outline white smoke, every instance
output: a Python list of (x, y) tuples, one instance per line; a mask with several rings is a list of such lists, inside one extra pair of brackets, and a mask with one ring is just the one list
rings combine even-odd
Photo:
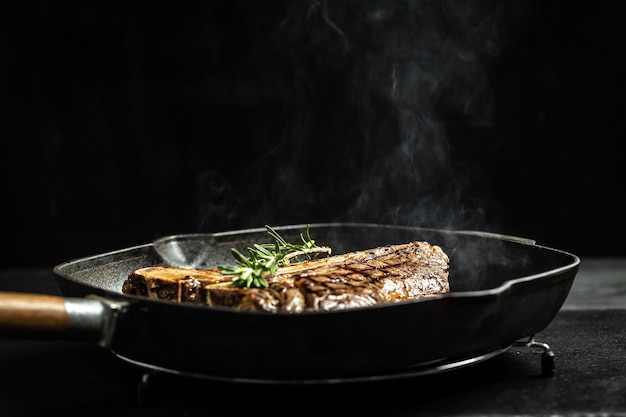
[(256, 68), (257, 80), (252, 90), (246, 82), (240, 83), (241, 96), (250, 101), (250, 89), (260, 106), (272, 102), (276, 108), (266, 116), (279, 120), (280, 130), (270, 130), (256, 140), (263, 142), (262, 150), (251, 163), (241, 168), (246, 180), (234, 187), (238, 200), (225, 209), (231, 217), (242, 216), (251, 226), (322, 221), (365, 221), (443, 227), (477, 227), (484, 220), (488, 194), (479, 166), (466, 162), (449, 141), (450, 127), (489, 126), (493, 109), (488, 72), (489, 59), (499, 52), (498, 20), (500, 13), (496, 2), (436, 1), (421, 0), (356, 2), (345, 1), (290, 2), (283, 16), (257, 45), (264, 51), (249, 66)]

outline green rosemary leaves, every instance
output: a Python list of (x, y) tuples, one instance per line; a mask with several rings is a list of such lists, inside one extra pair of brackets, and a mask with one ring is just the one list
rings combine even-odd
[(331, 247), (317, 246), (310, 236), (309, 231), (310, 225), (307, 225), (305, 235), (300, 234), (302, 244), (294, 244), (286, 242), (274, 229), (266, 225), (265, 228), (267, 232), (273, 239), (275, 243), (261, 244), (255, 244), (247, 249), (247, 257), (235, 248), (231, 249), (236, 264), (219, 265), (220, 272), (227, 275), (234, 275), (232, 286), (246, 289), (267, 287), (268, 283), (265, 277), (276, 273), (279, 267), (287, 265), (292, 261), (299, 262), (299, 257), (304, 255), (308, 259), (314, 259), (321, 253), (331, 254)]

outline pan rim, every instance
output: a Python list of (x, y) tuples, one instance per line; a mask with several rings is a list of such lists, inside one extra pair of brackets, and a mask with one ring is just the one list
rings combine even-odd
[(183, 303), (134, 295), (111, 290), (83, 282), (79, 282), (64, 271), (74, 265), (136, 251), (154, 249), (155, 241), (175, 239), (229, 237), (265, 232), (265, 228), (259, 227), (216, 232), (186, 233), (173, 234), (160, 237), (151, 242), (127, 247), (106, 252), (72, 259), (58, 264), (53, 267), (53, 272), (63, 279), (91, 288), (99, 295), (117, 299), (121, 298), (164, 305), (244, 315), (283, 317), (310, 315), (334, 315), (376, 309), (392, 308), (402, 305), (433, 302), (447, 298), (481, 298), (499, 295), (520, 284), (558, 275), (571, 270), (575, 270), (579, 267), (581, 260), (577, 255), (563, 250), (538, 244), (533, 240), (521, 237), (477, 230), (468, 230), (446, 229), (378, 223), (338, 222), (324, 222), (320, 223), (295, 224), (272, 226), (276, 231), (287, 230), (304, 230), (308, 225), (312, 228), (338, 228), (345, 227), (385, 229), (391, 229), (464, 235), (511, 242), (516, 244), (534, 247), (541, 250), (557, 253), (570, 258), (569, 263), (537, 273), (507, 280), (497, 287), (479, 290), (453, 291), (443, 294), (438, 294), (422, 298), (402, 301), (395, 303), (387, 303), (341, 310), (321, 311), (304, 311), (296, 313), (270, 313), (258, 311), (241, 311), (227, 307), (202, 305), (191, 303)]

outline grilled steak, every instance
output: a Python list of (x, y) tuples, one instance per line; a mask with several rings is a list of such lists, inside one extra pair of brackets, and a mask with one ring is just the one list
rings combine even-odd
[(217, 269), (200, 270), (162, 266), (143, 268), (132, 272), (124, 283), (122, 291), (126, 293), (173, 301), (201, 303), (210, 306), (228, 306), (239, 310), (293, 313), (297, 312), (338, 310), (426, 297), (449, 292), (448, 273), (450, 260), (441, 247), (417, 241), (412, 243), (384, 246), (362, 251), (357, 251), (316, 260), (304, 261), (279, 268), (276, 274), (266, 277), (269, 287), (244, 289), (231, 287), (232, 276), (223, 274)]

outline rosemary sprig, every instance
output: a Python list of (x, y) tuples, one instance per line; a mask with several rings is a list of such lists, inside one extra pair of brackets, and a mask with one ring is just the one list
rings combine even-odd
[(331, 247), (316, 245), (309, 232), (310, 224), (306, 229), (306, 236), (300, 233), (302, 244), (295, 244), (289, 243), (272, 228), (266, 224), (265, 230), (273, 239), (275, 243), (261, 244), (255, 244), (247, 249), (247, 257), (235, 248), (231, 248), (231, 252), (235, 260), (235, 264), (219, 265), (221, 273), (234, 276), (231, 286), (247, 289), (254, 287), (269, 287), (265, 276), (275, 274), (279, 267), (290, 264), (292, 260), (299, 262), (301, 256), (305, 256), (309, 259), (314, 259), (321, 253), (331, 254)]

